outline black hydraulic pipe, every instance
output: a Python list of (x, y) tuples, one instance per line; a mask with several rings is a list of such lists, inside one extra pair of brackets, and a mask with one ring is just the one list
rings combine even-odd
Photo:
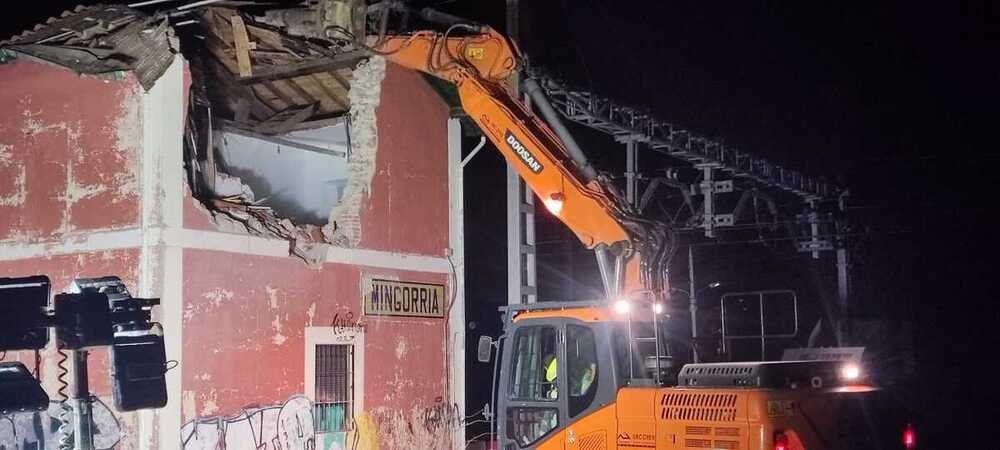
[(449, 26), (459, 24), (472, 24), (473, 22), (465, 18), (440, 11), (429, 7), (426, 7), (419, 10), (418, 15), (420, 18), (428, 22)]
[(523, 84), (524, 92), (528, 94), (542, 116), (563, 143), (586, 183), (596, 179), (597, 175), (596, 169), (592, 166), (582, 150), (561, 120), (544, 93), (537, 81), (533, 78), (527, 78)]

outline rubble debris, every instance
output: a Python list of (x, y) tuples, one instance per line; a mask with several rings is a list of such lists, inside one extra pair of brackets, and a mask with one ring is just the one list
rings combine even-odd
[(275, 9), (266, 11), (264, 16), (257, 18), (262, 22), (283, 28), (288, 33), (293, 35), (321, 39), (335, 39), (352, 40), (359, 36), (363, 36), (365, 29), (364, 17), (367, 6), (365, 0), (309, 0), (306, 7), (287, 9)]
[[(299, 37), (260, 22), (236, 9), (209, 6), (198, 11), (198, 35), (182, 34), (182, 39), (197, 39), (196, 44), (208, 51), (192, 55), (192, 96), (186, 155), (192, 192), (220, 230), (288, 240), (290, 253), (313, 265), (324, 260), (329, 244), (351, 245), (352, 239), (338, 234), (339, 225), (327, 222), (339, 198), (348, 196), (349, 179), (360, 173), (366, 190), (374, 171), (374, 138), (362, 138), (371, 148), (362, 150), (359, 161), (346, 159), (352, 150), (355, 128), (344, 121), (355, 100), (366, 106), (362, 114), (351, 114), (351, 118), (365, 125), (361, 134), (374, 135), (374, 112), (382, 75), (372, 78), (369, 71), (364, 73), (369, 79), (360, 93), (355, 91), (353, 69), (366, 55), (352, 53)], [(348, 201), (356, 223), (360, 199)], [(357, 163), (372, 162), (369, 170), (360, 170)]]
[(319, 266), (325, 259), (326, 240), (320, 227), (313, 225), (295, 225), (291, 220), (278, 217), (270, 207), (255, 205), (246, 201), (241, 197), (229, 197), (225, 198), (214, 199), (211, 203), (213, 214), (218, 221), (220, 215), (224, 216), (223, 221), (228, 220), (242, 225), (243, 230), (253, 235), (282, 238), (288, 242), (290, 255), (296, 256), (312, 266)]
[[(298, 225), (288, 218), (280, 215), (271, 207), (262, 205), (262, 200), (253, 200), (252, 196), (261, 193), (242, 194), (244, 190), (253, 192), (248, 188), (240, 187), (240, 195), (212, 199), (206, 204), (216, 219), (220, 226), (245, 232), (255, 235), (281, 238), (289, 241), (289, 253), (302, 259), (313, 266), (325, 260), (325, 250), (328, 244), (351, 247), (359, 245), (361, 236), (360, 221), (361, 207), (365, 196), (370, 192), (371, 182), (375, 172), (375, 161), (378, 143), (376, 110), (380, 102), (382, 81), (385, 73), (385, 60), (380, 57), (374, 57), (355, 68), (349, 98), (352, 106), (348, 122), (350, 139), (350, 158), (347, 164), (346, 180), (339, 187), (339, 201), (329, 214), (329, 223), (322, 227), (314, 225)], [(219, 187), (220, 182), (231, 188), (232, 180), (216, 179), (216, 195), (222, 192)]]
[(73, 11), (65, 11), (60, 18), (50, 18), (45, 24), (0, 43), (0, 48), (43, 60), (75, 71), (82, 74), (106, 74), (123, 71), (133, 72), (144, 89), (149, 90), (158, 78), (164, 74), (172, 62), (179, 45), (166, 17), (145, 15), (141, 12), (119, 5), (98, 5), (89, 7), (80, 6)]
[(220, 198), (239, 198), (253, 205), (254, 201), (254, 194), (250, 187), (243, 183), (241, 179), (237, 177), (229, 175), (223, 172), (215, 171), (215, 181), (213, 187), (213, 191), (216, 196)]
[(380, 102), (382, 81), (385, 75), (386, 61), (381, 57), (376, 56), (357, 66), (353, 74), (354, 78), (349, 95), (351, 106), (349, 128), (351, 151), (348, 170), (348, 182), (339, 203), (330, 213), (329, 224), (323, 229), (329, 241), (341, 246), (357, 246), (361, 240), (360, 213), (363, 197), (370, 192), (372, 179), (375, 172), (378, 141), (376, 110)]

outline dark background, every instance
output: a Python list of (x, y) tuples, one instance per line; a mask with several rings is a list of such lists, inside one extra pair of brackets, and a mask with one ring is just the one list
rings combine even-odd
[[(917, 424), (920, 448), (959, 448), (985, 444), (990, 419), (999, 412), (997, 390), (990, 376), (998, 360), (997, 253), (994, 164), (999, 161), (992, 138), (1000, 83), (997, 65), (1000, 12), (995, 2), (953, 2), (921, 5), (917, 2), (704, 2), (553, 0), (522, 3), (521, 45), (534, 64), (545, 67), (580, 86), (655, 111), (658, 116), (814, 175), (825, 175), (850, 188), (850, 218), (859, 237), (852, 242), (852, 302), (855, 318), (912, 322), (915, 373), (901, 385), (882, 393), (882, 401)], [(731, 289), (792, 288), (807, 296), (835, 295), (835, 267), (829, 256), (816, 262), (779, 243), (770, 247), (730, 245), (695, 248), (699, 280), (722, 279)], [(505, 302), (503, 163), (496, 154), (481, 154), (469, 167), (467, 197), (478, 199), (466, 205), (469, 300), (495, 304)], [(565, 236), (560, 240), (543, 212), (539, 225), (539, 281), (543, 294), (573, 290), (576, 299), (600, 292), (592, 256)], [(487, 7), (478, 2), (452, 2), (442, 6), (502, 27), (504, 2), (495, 0)], [(623, 145), (574, 129), (590, 156), (616, 155), (618, 167), (624, 164)], [(687, 266), (683, 248), (672, 264), (671, 281), (687, 289)], [(572, 264), (567, 263), (563, 245), (576, 245)], [(495, 318), (486, 307), (478, 312), (481, 321)], [(881, 419), (898, 440), (897, 424)], [(703, 241), (682, 233), (682, 244)]]
[[(825, 175), (851, 188), (852, 221), (865, 237), (852, 243), (854, 294), (857, 316), (912, 321), (917, 374), (900, 398), (911, 408), (922, 448), (997, 447), (989, 426), (997, 412), (996, 373), (999, 316), (995, 283), (998, 243), (994, 210), (997, 154), (993, 139), (1000, 81), (997, 70), (1000, 6), (995, 2), (761, 2), (548, 0), (522, 2), (522, 46), (532, 61), (579, 85), (635, 105), (648, 107), (661, 117), (811, 174)], [(497, 333), (497, 306), (506, 300), (504, 165), (497, 153), (483, 152), (468, 166), (466, 195), (469, 319), (479, 332)], [(836, 274), (830, 260), (812, 261), (780, 245), (764, 248), (727, 245), (699, 248), (699, 279), (722, 279), (735, 288), (762, 285), (781, 288), (780, 275), (819, 292), (830, 287), (819, 274)], [(590, 255), (541, 213), (539, 277), (545, 294), (578, 297), (600, 292)], [(79, 2), (47, 1), (21, 4), (3, 14), (0, 39), (25, 29)], [(417, 1), (504, 28), (504, 0)], [(602, 162), (623, 165), (623, 146), (578, 129), (587, 152)], [(679, 256), (672, 265), (673, 283), (686, 283), (686, 262)], [(470, 392), (470, 411), (487, 394)], [(776, 277), (761, 280), (762, 272)]]

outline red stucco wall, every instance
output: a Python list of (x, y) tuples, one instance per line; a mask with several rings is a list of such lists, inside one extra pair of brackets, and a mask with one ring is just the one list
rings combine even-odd
[[(20, 259), (0, 258), (0, 276), (50, 275), (55, 292), (65, 289), (73, 278), (118, 274), (134, 292), (137, 288), (140, 259), (151, 258), (151, 268), (163, 270), (163, 254), (156, 251), (144, 256), (139, 248), (51, 255), (65, 251), (65, 242), (79, 242), (99, 231), (139, 228), (142, 125), (142, 90), (131, 75), (115, 82), (80, 76), (60, 67), (19, 59), (0, 67), (0, 201), (0, 249), (41, 252), (43, 256)], [(305, 326), (330, 326), (335, 314), (361, 316), (362, 284), (365, 277), (396, 278), (404, 281), (450, 284), (450, 274), (327, 263), (316, 269), (291, 256), (268, 256), (184, 248), (181, 260), (181, 304), (164, 304), (160, 309), (177, 308), (182, 312), (181, 396), (183, 420), (238, 415), (246, 406), (279, 404), (304, 390)], [(383, 86), (383, 95), (378, 112), (379, 142), (375, 175), (361, 211), (361, 250), (442, 257), (448, 244), (447, 107), (418, 75), (390, 65)], [(382, 448), (439, 448), (420, 435), (447, 435), (447, 430), (428, 428), (419, 418), (447, 397), (445, 319), (367, 317), (364, 339), (365, 382), (363, 389), (365, 413), (378, 428)], [(183, 195), (183, 223), (187, 229), (212, 231), (216, 228), (185, 192), (165, 195)], [(110, 394), (104, 351), (96, 351), (91, 363), (91, 388), (98, 395)], [(135, 448), (139, 442), (133, 414), (122, 418), (128, 435), (119, 448)], [(53, 355), (49, 351), (42, 376), (52, 369)], [(27, 362), (34, 357), (21, 353), (7, 355)], [(149, 276), (162, 282), (163, 273), (156, 272)]]
[(63, 68), (19, 59), (0, 66), (0, 107), (4, 111), (0, 120), (0, 241), (13, 240), (21, 242), (58, 238), (67, 234), (129, 227), (138, 223), (138, 150), (140, 139), (140, 112), (137, 98), (140, 88), (133, 77), (111, 82), (92, 77), (81, 77)]
[[(53, 293), (65, 291), (73, 279), (117, 274), (132, 290), (137, 286), (140, 254), (138, 248), (130, 248), (46, 255), (11, 260), (11, 254), (33, 244), (54, 249), (68, 242), (80, 242), (93, 232), (135, 228), (139, 222), (140, 200), (141, 87), (131, 74), (119, 80), (108, 81), (95, 77), (82, 77), (64, 68), (20, 58), (0, 66), (0, 200), (0, 278), (42, 274), (50, 276)], [(106, 349), (90, 351), (89, 378), (91, 392), (111, 404), (111, 383)], [(53, 400), (59, 400), (56, 364), (58, 357), (51, 342), (49, 348), (41, 352), (40, 379)], [(120, 427), (126, 434), (117, 448), (128, 449), (138, 447), (135, 413), (115, 413)], [(23, 446), (53, 440), (50, 429), (38, 434), (18, 437)], [(4, 356), (9, 360), (18, 360), (34, 370), (34, 352), (10, 352)]]
[[(311, 269), (298, 259), (187, 249), (183, 258), (183, 385), (185, 400), (184, 421), (237, 414), (246, 406), (278, 403), (304, 391), (305, 365), (304, 329), (308, 326), (331, 326), (335, 316), (361, 318), (364, 279), (372, 277), (449, 285), (449, 274), (404, 271), (330, 263)], [(443, 257), (448, 244), (447, 106), (419, 75), (390, 64), (387, 68), (378, 115), (378, 145), (375, 174), (361, 208), (361, 249)], [(394, 433), (380, 433), (381, 448), (413, 448), (443, 445), (441, 440), (431, 443), (417, 434), (429, 434), (417, 419), (447, 396), (445, 338), (447, 325), (444, 319), (364, 317), (364, 386), (356, 387), (364, 396), (364, 412), (379, 426)], [(205, 211), (185, 191), (184, 226), (195, 230), (215, 230)], [(447, 436), (447, 431), (434, 429), (431, 434)]]
[(382, 88), (382, 100), (377, 111), (379, 139), (376, 174), (371, 186), (371, 201), (361, 214), (362, 223), (361, 246), (372, 249), (443, 256), (448, 243), (448, 179), (446, 122), (448, 118), (448, 107), (417, 72), (405, 69), (393, 64), (388, 64)]
[[(311, 270), (295, 259), (245, 255), (201, 250), (186, 250), (184, 254), (184, 295), (183, 378), (184, 390), (194, 394), (198, 416), (237, 412), (246, 405), (279, 401), (304, 390), (304, 330), (306, 326), (332, 326), (335, 315), (360, 317), (362, 309), (362, 275), (418, 282), (446, 284), (447, 275), (361, 267), (339, 264), (325, 264), (321, 270)], [(440, 319), (369, 317), (365, 320), (365, 407), (386, 407), (409, 410), (421, 403), (429, 403), (444, 394), (444, 321)]]

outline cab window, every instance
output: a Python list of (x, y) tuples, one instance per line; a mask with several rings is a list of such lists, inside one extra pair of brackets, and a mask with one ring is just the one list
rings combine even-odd
[(558, 369), (557, 354), (558, 334), (555, 328), (551, 326), (533, 326), (522, 328), (517, 332), (514, 344), (512, 377), (510, 399), (524, 401), (555, 401), (558, 397)]
[(516, 401), (542, 403), (534, 406), (508, 407), (506, 413), (506, 437), (516, 442), (521, 448), (532, 445), (558, 427), (558, 409), (556, 403), (559, 393), (558, 384), (564, 375), (559, 373), (557, 353), (558, 347), (558, 332), (554, 326), (530, 326), (521, 328), (516, 332), (513, 345), (510, 399)]
[(507, 438), (513, 440), (521, 447), (527, 447), (536, 443), (556, 427), (558, 423), (558, 410), (554, 408), (526, 407), (512, 407), (507, 409), (506, 426)]
[(597, 352), (594, 332), (587, 327), (574, 325), (567, 325), (567, 337), (566, 341), (567, 349), (567, 359), (569, 390), (569, 417), (574, 417), (587, 409), (593, 401), (597, 391), (598, 377)]
[[(651, 323), (643, 322), (632, 322), (632, 334), (633, 340), (630, 344), (626, 325), (622, 324), (614, 329), (612, 336), (618, 376), (623, 386), (630, 385), (632, 379), (655, 379), (656, 365), (656, 342), (652, 339), (654, 332)], [(677, 369), (671, 356), (671, 342), (677, 342), (671, 339), (665, 323), (660, 322), (658, 335), (659, 339), (661, 382), (672, 383), (671, 379), (675, 378)]]

